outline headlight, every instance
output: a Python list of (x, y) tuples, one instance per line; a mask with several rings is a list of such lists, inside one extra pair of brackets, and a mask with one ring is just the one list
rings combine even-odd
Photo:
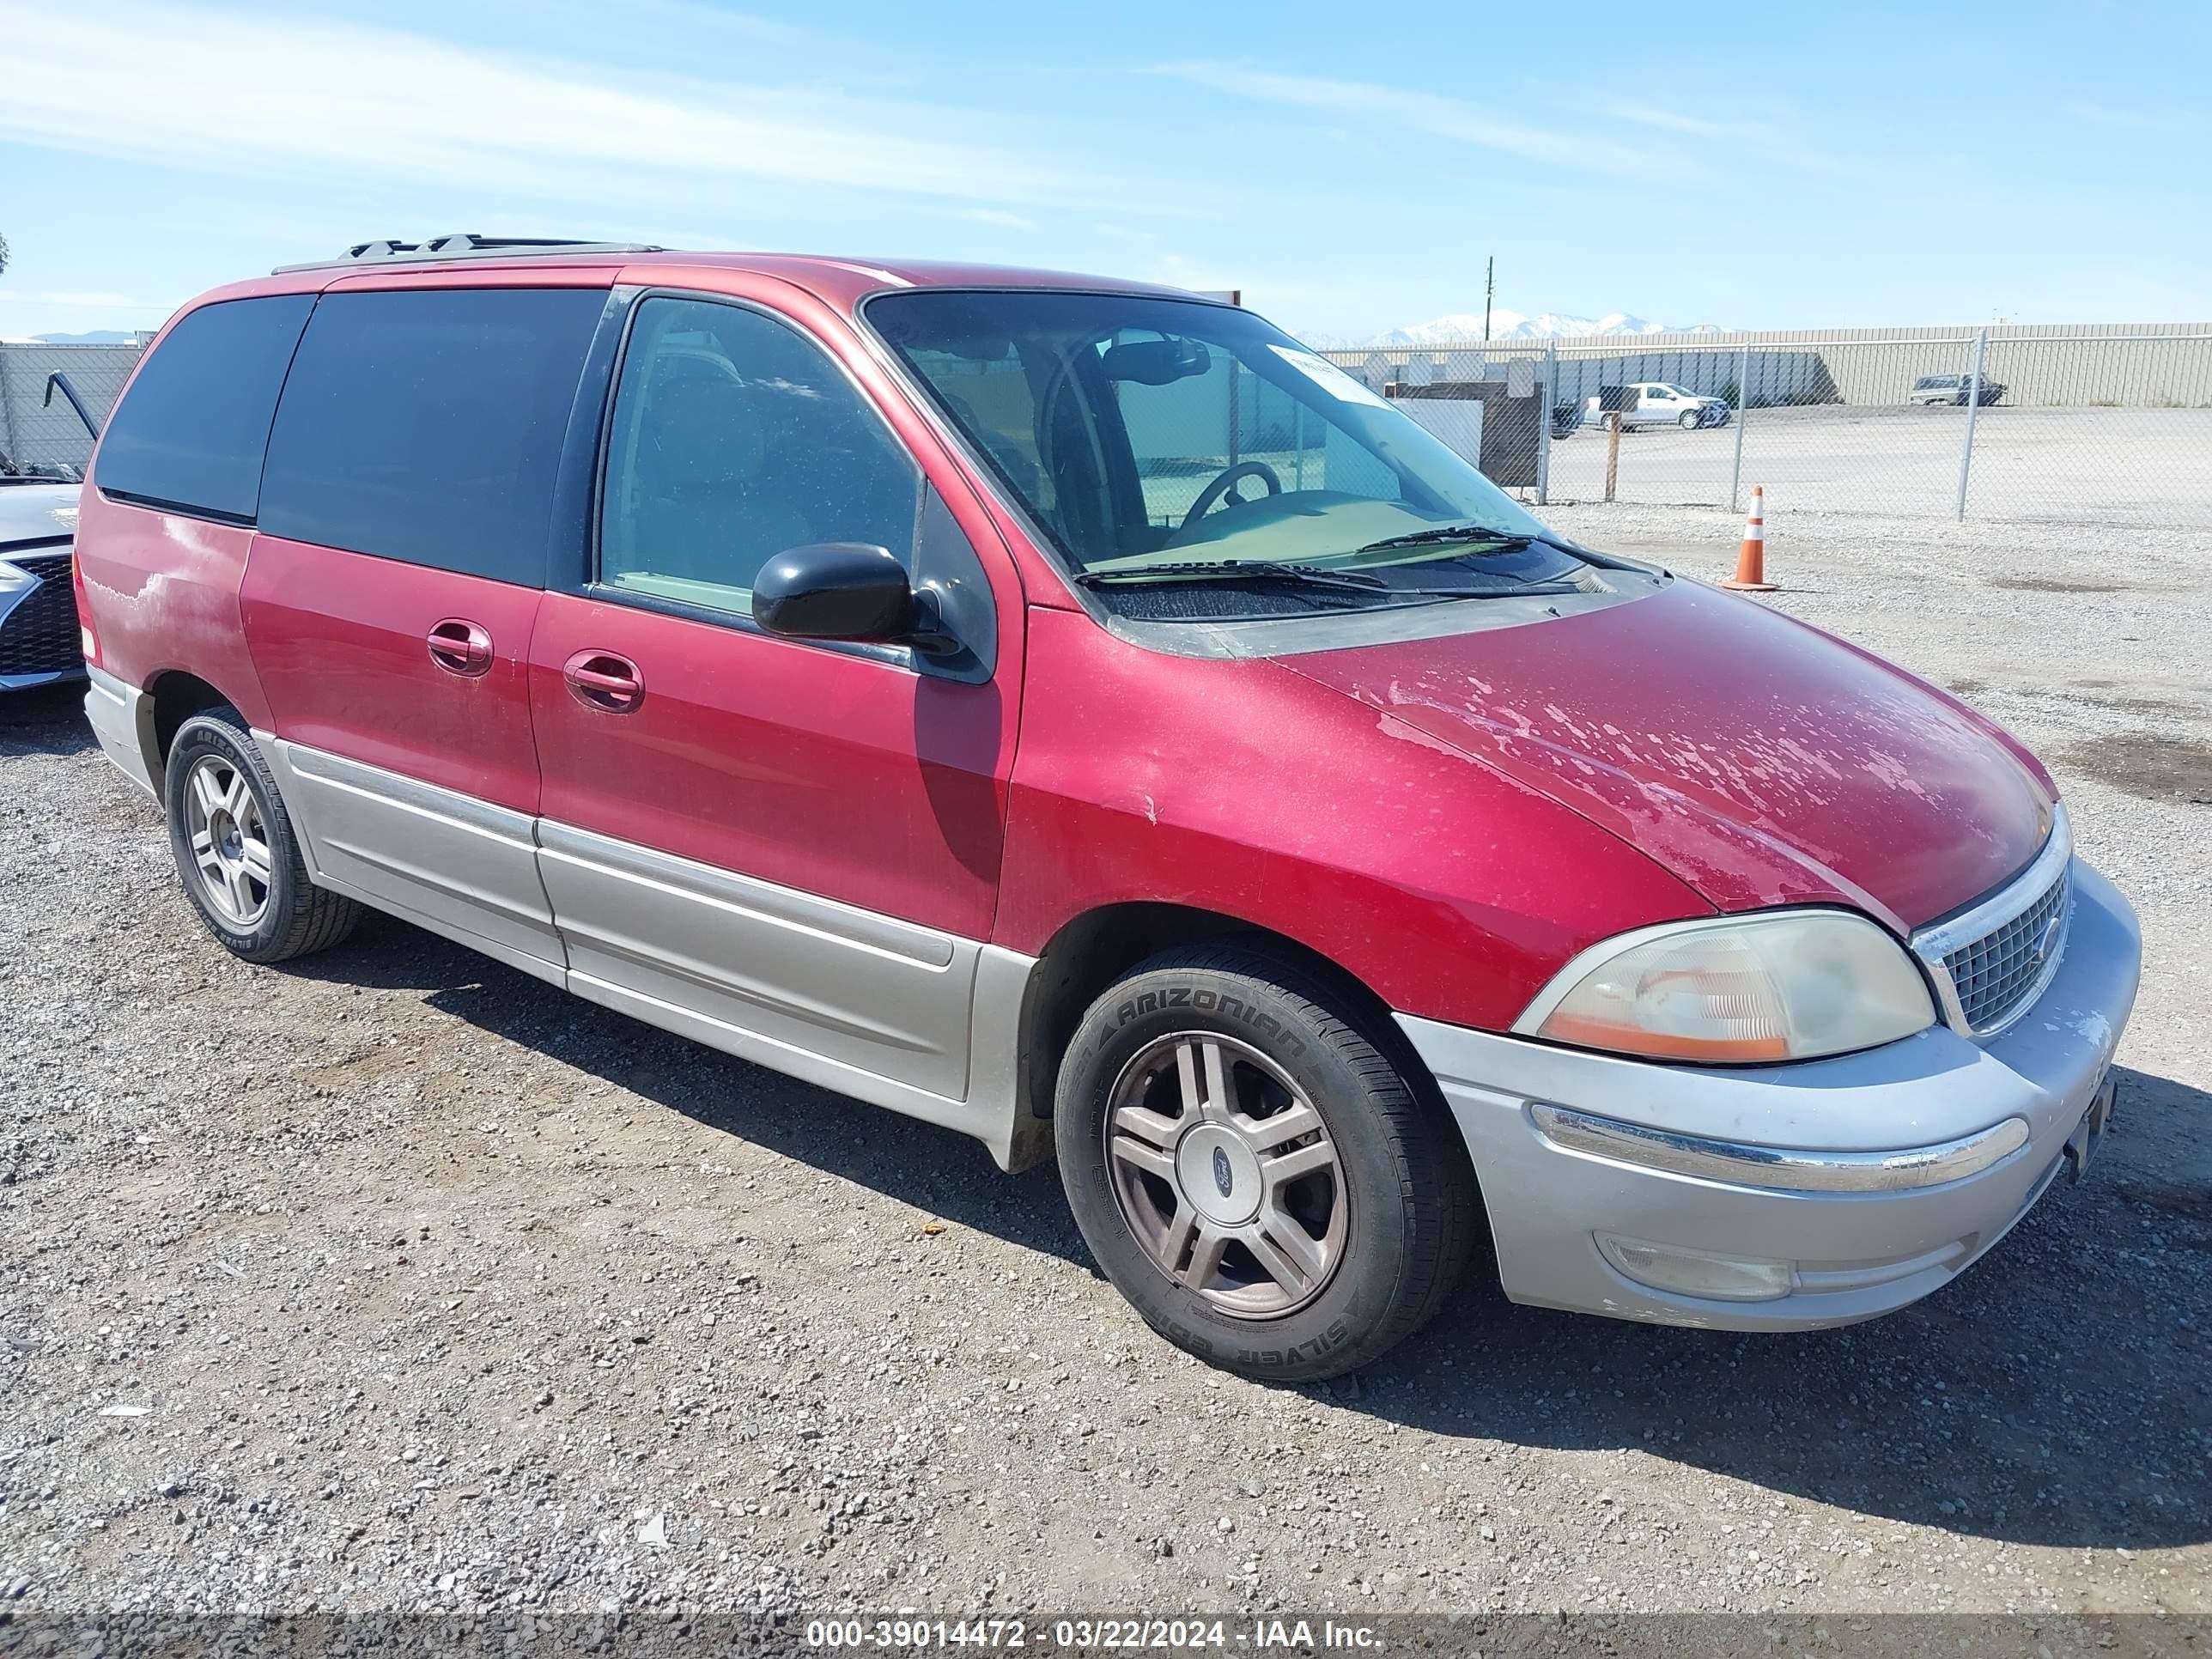
[(1911, 1035), (1934, 1024), (1936, 1011), (1922, 976), (1899, 941), (1863, 916), (1835, 910), (1804, 910), (1662, 925), (1623, 935), (1583, 951), (1567, 965), (1514, 1024), (1515, 1031), (1575, 1045), (1661, 1059), (1737, 1063), (1802, 1060), (1869, 1048)]

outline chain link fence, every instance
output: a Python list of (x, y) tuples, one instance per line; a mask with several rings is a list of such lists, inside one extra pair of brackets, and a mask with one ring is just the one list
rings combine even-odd
[[(1754, 484), (1791, 510), (2212, 529), (2212, 328), (2148, 331), (1987, 331), (1685, 345), (1621, 342), (1505, 343), (1328, 353), (1342, 368), (1443, 434), (1430, 412), (1439, 401), (1481, 400), (1480, 464), (1495, 482), (1535, 503), (1608, 501), (1741, 507)], [(1492, 432), (1501, 408), (1517, 411), (1509, 428)]]
[(69, 395), (73, 392), (93, 422), (105, 423), (143, 348), (139, 345), (20, 343), (0, 343), (0, 474), (81, 480), (91, 453), (93, 436)]
[[(1790, 510), (2212, 529), (2212, 329), (1933, 331), (1744, 342), (1494, 342), (1324, 354), (1470, 456), (1498, 484), (1531, 502), (1742, 506), (1755, 483)], [(61, 373), (94, 421), (106, 421), (142, 350), (140, 345), (0, 344), (0, 471), (79, 478), (90, 454), (91, 434), (52, 376)], [(1300, 430), (1296, 406), (1254, 380), (1217, 368), (1218, 396), (1177, 400), (1176, 416), (1201, 404), (1221, 429), (1206, 449), (1224, 459), (1267, 459), (1289, 477), (1322, 465), (1321, 436)], [(1192, 443), (1162, 434), (1147, 489), (1170, 515), (1212, 475), (1188, 461)]]

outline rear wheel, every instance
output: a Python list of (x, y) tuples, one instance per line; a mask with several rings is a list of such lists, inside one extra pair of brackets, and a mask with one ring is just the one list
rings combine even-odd
[(1339, 1375), (1374, 1360), (1429, 1320), (1461, 1278), (1479, 1225), (1480, 1206), (1463, 1144), (1322, 988), (1256, 951), (1220, 946), (1181, 949), (1152, 959), (1108, 990), (1085, 1015), (1062, 1063), (1054, 1112), (1063, 1180), (1079, 1228), (1105, 1274), (1160, 1334), (1208, 1362), (1257, 1379), (1304, 1382)]
[(173, 852), (185, 890), (210, 930), (233, 954), (260, 964), (282, 961), (335, 945), (352, 931), (359, 913), (355, 902), (312, 884), (301, 843), (251, 732), (234, 710), (222, 707), (193, 717), (179, 729), (166, 761), (166, 803)]

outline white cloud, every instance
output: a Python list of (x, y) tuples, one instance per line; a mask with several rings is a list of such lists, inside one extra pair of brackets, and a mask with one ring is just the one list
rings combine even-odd
[(1634, 103), (1623, 101), (1601, 105), (1597, 112), (1610, 118), (1660, 130), (1700, 137), (1722, 137), (1732, 131), (1728, 125), (1689, 115), (1651, 103)]
[(961, 211), (958, 216), (965, 220), (981, 224), (1026, 232), (1035, 230), (1038, 228), (1036, 221), (1021, 215), (1004, 210), (988, 208), (971, 208)]
[(1756, 162), (1808, 172), (1839, 175), (1853, 170), (1843, 147), (1826, 141), (1788, 106), (1768, 104), (1765, 115), (1713, 118), (1668, 106), (1662, 100), (1618, 100), (1593, 106), (1594, 115), (1707, 145), (1701, 152), (1733, 172)]
[(1033, 135), (980, 112), (805, 88), (621, 74), (597, 66), (448, 44), (424, 35), (276, 12), (223, 12), (146, 0), (85, 9), (0, 0), (0, 38), (8, 43), (8, 94), (0, 105), (0, 139), (111, 157), (307, 180), (342, 176), (570, 200), (691, 202), (744, 184), (843, 189), (975, 202), (1090, 206), (1115, 211), (1176, 211), (1171, 198), (1040, 149)]
[(2086, 101), (2077, 101), (2067, 106), (2071, 115), (2087, 123), (2133, 131), (2153, 132), (2173, 132), (2185, 130), (2191, 124), (2181, 117), (2149, 111), (2117, 107)]
[(1370, 82), (1272, 72), (1209, 61), (1188, 61), (1159, 65), (1156, 71), (1243, 97), (1352, 118), (1369, 125), (1391, 126), (1568, 167), (1623, 176), (1690, 172), (1680, 159), (1650, 148), (1505, 119), (1476, 105), (1442, 96)]

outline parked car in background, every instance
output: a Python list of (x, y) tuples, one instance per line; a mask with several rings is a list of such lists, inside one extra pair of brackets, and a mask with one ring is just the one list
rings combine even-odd
[(1572, 436), (1583, 426), (1584, 418), (1583, 406), (1577, 402), (1570, 400), (1555, 404), (1553, 408), (1551, 433), (1553, 439), (1562, 439)]
[(71, 571), (71, 547), (78, 516), (80, 485), (0, 473), (0, 693), (83, 678), (83, 669)]
[[(1674, 425), (1685, 429), (1725, 426), (1733, 416), (1732, 407), (1722, 398), (1690, 392), (1670, 383), (1634, 383), (1623, 389), (1628, 396), (1622, 410), (1623, 430), (1657, 425)], [(1588, 399), (1586, 419), (1599, 419), (1600, 398)]]
[[(1970, 388), (1976, 381), (1972, 374), (1926, 374), (1917, 379), (1908, 395), (1908, 404), (1917, 405), (1966, 405), (1970, 400)], [(2008, 388), (2002, 384), (1983, 378), (1978, 402), (1984, 407), (1999, 402)]]
[[(1102, 1271), (1168, 1341), (1248, 1376), (1305, 1382), (1366, 1364), (1443, 1310), (1487, 1316), (1457, 1283), (1477, 1260), (1517, 1302), (1711, 1329), (1792, 1331), (1869, 1319), (1936, 1291), (1987, 1252), (2105, 1131), (2141, 953), (2129, 904), (2075, 854), (2054, 781), (2026, 748), (1948, 694), (1777, 611), (1554, 534), (1397, 407), (1247, 310), (1169, 289), (988, 267), (454, 240), (378, 245), (218, 290), (184, 307), (149, 351), (97, 448), (76, 547), (94, 733), (121, 772), (162, 807), (183, 890), (221, 946), (255, 963), (331, 947), (370, 904), (588, 999), (775, 1069), (974, 1136), (1008, 1170), (1056, 1155), (1075, 1221)], [(1237, 458), (1233, 371), (1287, 447)], [(251, 996), (204, 1000), (213, 1040), (256, 1022)]]

